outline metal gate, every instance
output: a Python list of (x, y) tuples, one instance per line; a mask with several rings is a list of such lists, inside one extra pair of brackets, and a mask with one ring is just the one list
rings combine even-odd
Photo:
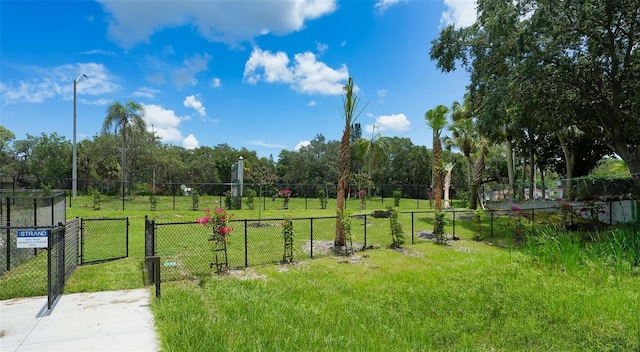
[(129, 220), (127, 216), (126, 218), (109, 218), (81, 219), (80, 224), (80, 265), (88, 264), (120, 259), (128, 257), (129, 251)]
[(65, 283), (77, 266), (78, 262), (78, 219), (67, 222), (64, 226), (62, 223), (50, 230), (47, 252), (48, 285), (47, 286), (48, 299), (47, 304), (48, 309), (51, 309), (54, 303), (62, 293), (64, 288)]

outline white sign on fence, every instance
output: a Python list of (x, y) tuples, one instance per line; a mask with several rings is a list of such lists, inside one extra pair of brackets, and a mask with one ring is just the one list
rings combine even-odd
[(50, 230), (17, 230), (17, 248), (48, 248), (48, 239)]

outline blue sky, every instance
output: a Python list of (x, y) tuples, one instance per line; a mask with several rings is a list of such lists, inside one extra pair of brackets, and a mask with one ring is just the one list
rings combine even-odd
[(384, 136), (409, 137), (414, 144), (431, 146), (431, 130), (425, 125), (424, 113), (439, 104), (450, 106), (455, 99), (461, 102), (469, 76), (460, 70), (452, 74), (441, 74), (429, 58), (430, 43), (445, 24), (468, 25), (475, 20), (474, 2), (466, 0), (403, 1), (399, 0), (363, 1), (296, 0), (182, 1), (148, 0), (126, 1), (2, 1), (0, 5), (0, 124), (12, 131), (17, 138), (55, 132), (73, 140), (73, 81), (82, 73), (87, 74), (77, 84), (77, 139), (87, 138), (100, 133), (108, 104), (113, 101), (135, 100), (145, 106), (145, 121), (165, 142), (190, 148), (226, 143), (233, 147), (258, 151), (258, 155), (276, 158), (282, 149), (293, 150), (322, 133), (327, 140), (340, 140), (344, 126), (341, 89), (348, 77), (353, 77), (364, 110), (357, 121), (362, 124), (364, 137), (370, 137), (372, 127)]

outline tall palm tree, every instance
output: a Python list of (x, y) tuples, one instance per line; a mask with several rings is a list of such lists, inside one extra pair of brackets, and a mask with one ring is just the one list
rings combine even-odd
[(374, 124), (371, 139), (360, 138), (355, 143), (355, 151), (354, 155), (356, 158), (361, 160), (361, 170), (366, 172), (369, 178), (373, 180), (374, 167), (381, 162), (383, 163), (388, 160), (388, 145), (384, 139), (383, 139), (381, 134), (374, 134), (376, 126)]
[(443, 169), (441, 136), (442, 130), (446, 127), (447, 115), (449, 108), (443, 105), (439, 105), (425, 113), (425, 119), (427, 124), (433, 131), (433, 169), (434, 177), (435, 199), (435, 208), (436, 212), (440, 212), (442, 209), (443, 175)]
[(350, 76), (347, 82), (343, 89), (344, 94), (343, 98), (343, 102), (345, 125), (340, 145), (340, 149), (338, 163), (337, 207), (336, 232), (334, 243), (336, 247), (345, 245), (345, 237), (341, 222), (340, 216), (343, 215), (345, 206), (345, 196), (344, 192), (346, 188), (349, 176), (350, 158), (350, 132), (351, 126), (354, 121), (354, 115), (356, 112), (359, 99), (353, 92), (353, 80)]
[(124, 196), (126, 181), (126, 131), (128, 128), (132, 130), (144, 131), (146, 129), (146, 125), (142, 117), (144, 114), (144, 109), (139, 103), (132, 101), (127, 101), (124, 105), (114, 100), (107, 108), (107, 115), (103, 123), (103, 131), (107, 132), (112, 125), (114, 128), (114, 135), (120, 130), (122, 137), (122, 178), (123, 196)]
[(477, 205), (476, 198), (477, 188), (473, 190), (473, 162), (471, 157), (476, 148), (476, 141), (478, 137), (476, 130), (476, 126), (468, 107), (468, 102), (463, 105), (455, 101), (452, 107), (452, 124), (447, 128), (451, 133), (451, 137), (445, 137), (445, 144), (448, 148), (455, 146), (463, 153), (467, 165), (468, 185), (470, 190), (469, 195), (469, 209), (476, 209)]
[(450, 204), (449, 193), (450, 188), (452, 179), (452, 171), (455, 165), (453, 162), (449, 162), (444, 165), (444, 169), (446, 172), (444, 179), (444, 207), (446, 208), (450, 208)]

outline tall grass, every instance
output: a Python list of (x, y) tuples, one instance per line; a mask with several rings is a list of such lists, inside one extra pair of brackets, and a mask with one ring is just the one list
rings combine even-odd
[(585, 270), (572, 275), (532, 263), (528, 256), (469, 241), (461, 241), (452, 246), (439, 246), (423, 242), (400, 251), (385, 249), (371, 251), (356, 257), (331, 257), (307, 261), (295, 265), (258, 267), (223, 277), (213, 276), (197, 282), (175, 282), (163, 286), (163, 297), (151, 304), (163, 351), (282, 351), (287, 350), (324, 351), (632, 351), (640, 349), (640, 322), (637, 318), (640, 302), (637, 292), (640, 287), (638, 280), (621, 274), (614, 279), (597, 280)]
[(630, 226), (623, 226), (618, 228), (605, 231), (601, 230), (593, 233), (587, 233), (564, 231), (554, 227), (537, 227), (533, 235), (528, 237), (526, 252), (538, 261), (558, 267), (564, 270), (577, 270), (582, 268), (603, 267), (626, 274), (631, 273), (640, 274), (640, 235), (637, 228)]

